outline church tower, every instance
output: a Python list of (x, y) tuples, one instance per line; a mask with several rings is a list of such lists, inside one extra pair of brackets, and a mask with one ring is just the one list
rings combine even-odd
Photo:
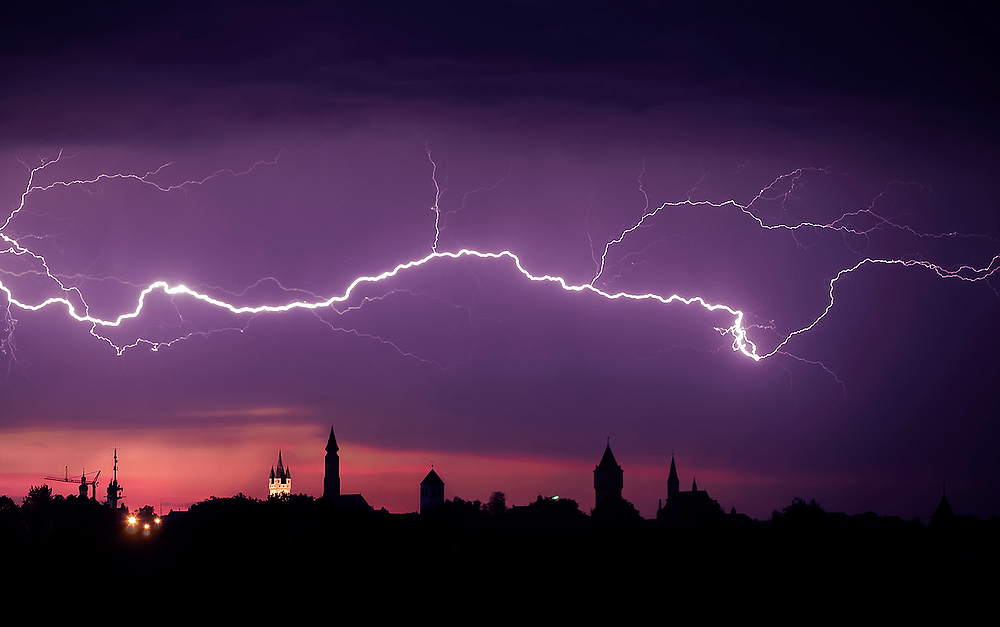
[(444, 500), (444, 482), (432, 468), (420, 484), (420, 513), (424, 514), (443, 504)]
[(281, 494), (291, 494), (291, 488), (290, 469), (284, 467), (281, 456), (280, 449), (277, 470), (277, 472), (273, 466), (270, 473), (269, 488), (270, 497)]
[(607, 498), (614, 497), (621, 498), (623, 486), (623, 469), (618, 465), (608, 443), (600, 463), (596, 466), (594, 471), (595, 507)]
[(341, 488), (339, 472), (340, 470), (339, 447), (336, 440), (332, 425), (326, 450), (323, 498), (330, 499), (335, 499), (339, 497)]
[(672, 455), (670, 470), (667, 481), (667, 498), (668, 502), (676, 497), (679, 492), (679, 480), (674, 459)]

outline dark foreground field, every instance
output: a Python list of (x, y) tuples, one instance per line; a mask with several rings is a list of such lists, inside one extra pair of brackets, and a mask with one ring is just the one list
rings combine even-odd
[(797, 501), (763, 523), (730, 514), (698, 523), (644, 521), (626, 510), (585, 516), (573, 501), (537, 502), (525, 507), (493, 509), (455, 499), (430, 515), (396, 515), (381, 511), (342, 511), (330, 502), (299, 497), (262, 501), (241, 497), (209, 500), (155, 522), (149, 509), (133, 526), (123, 516), (92, 501), (69, 498), (16, 506), (7, 499), (0, 515), (0, 567), (6, 590), (31, 594), (54, 589), (76, 590), (84, 597), (105, 589), (123, 598), (153, 598), (173, 606), (175, 602), (226, 603), (356, 604), (367, 612), (440, 612), (449, 607), (543, 607), (579, 611), (657, 607), (668, 613), (679, 604), (716, 617), (761, 608), (817, 603), (831, 613), (866, 606), (917, 616), (926, 605), (989, 597), (997, 581), (998, 522), (959, 517), (930, 525), (872, 514), (853, 516), (826, 513), (816, 505)]

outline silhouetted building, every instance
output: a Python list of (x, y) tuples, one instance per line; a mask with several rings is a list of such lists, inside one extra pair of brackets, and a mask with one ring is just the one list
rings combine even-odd
[(113, 480), (109, 484), (107, 488), (107, 505), (112, 509), (118, 509), (118, 502), (121, 498), (122, 488), (117, 481), (117, 448), (114, 451), (114, 469)]
[(694, 525), (706, 522), (712, 519), (723, 515), (723, 511), (716, 501), (710, 498), (706, 490), (697, 490), (696, 480), (692, 480), (692, 490), (685, 492), (680, 490), (675, 461), (672, 457), (670, 470), (667, 481), (667, 501), (658, 505), (657, 520), (676, 524)]
[(282, 494), (291, 494), (291, 487), (290, 470), (284, 467), (280, 450), (276, 472), (274, 467), (271, 468), (269, 483), (269, 492), (270, 496)]
[(667, 497), (668, 501), (676, 496), (680, 492), (679, 487), (679, 480), (674, 459), (672, 455), (671, 465), (667, 481)]
[(946, 497), (944, 483), (942, 486), (942, 497), (933, 515), (932, 514), (930, 524), (933, 526), (945, 525), (953, 522), (956, 516)]
[(432, 468), (430, 471), (420, 483), (420, 513), (422, 514), (430, 511), (444, 503), (444, 482)]
[(334, 498), (340, 496), (340, 482), (339, 471), (340, 467), (339, 448), (335, 436), (333, 427), (331, 426), (330, 436), (326, 448), (323, 498)]
[(610, 497), (622, 498), (623, 482), (623, 469), (618, 465), (608, 443), (600, 463), (594, 469), (595, 507), (601, 504), (601, 502)]
[(337, 443), (332, 425), (326, 449), (323, 498), (334, 502), (340, 509), (350, 511), (371, 511), (371, 507), (361, 494), (341, 494), (339, 447)]

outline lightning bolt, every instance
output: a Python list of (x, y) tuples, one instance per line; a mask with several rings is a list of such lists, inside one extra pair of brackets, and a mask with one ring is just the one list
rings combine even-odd
[[(690, 190), (685, 200), (666, 202), (652, 209), (642, 183), (645, 166), (638, 175), (639, 190), (647, 201), (639, 219), (605, 242), (599, 259), (593, 254), (597, 269), (590, 282), (575, 285), (562, 277), (529, 271), (511, 250), (481, 251), (465, 248), (452, 251), (438, 250), (448, 216), (463, 208), (469, 194), (493, 189), (507, 178), (464, 195), (461, 208), (443, 213), (440, 202), (446, 190), (438, 181), (438, 165), (425, 145), (434, 187), (434, 237), (428, 255), (402, 262), (378, 274), (355, 277), (341, 294), (326, 297), (302, 290), (287, 289), (271, 277), (257, 282), (272, 281), (285, 293), (297, 293), (303, 296), (278, 305), (236, 305), (234, 299), (209, 295), (209, 288), (193, 288), (160, 280), (141, 286), (103, 276), (97, 280), (115, 280), (139, 290), (134, 307), (108, 319), (92, 315), (81, 287), (86, 275), (60, 275), (52, 272), (46, 259), (23, 242), (4, 232), (18, 214), (24, 211), (29, 196), (59, 187), (85, 186), (104, 180), (118, 180), (151, 186), (164, 193), (206, 183), (222, 175), (243, 176), (274, 161), (259, 161), (245, 171), (219, 170), (204, 178), (167, 186), (153, 182), (153, 177), (171, 165), (166, 164), (144, 174), (101, 174), (95, 178), (58, 181), (45, 185), (35, 184), (37, 174), (64, 158), (62, 153), (28, 169), (27, 183), (17, 206), (8, 214), (0, 227), (1, 254), (25, 259), (34, 267), (23, 273), (0, 269), (0, 274), (19, 276), (30, 273), (53, 282), (57, 295), (31, 302), (17, 297), (12, 288), (0, 280), (0, 288), (7, 297), (0, 349), (11, 355), (16, 354), (13, 333), (16, 322), (11, 308), (32, 312), (52, 307), (62, 307), (73, 320), (88, 326), (91, 335), (112, 347), (118, 355), (143, 344), (154, 351), (197, 335), (205, 335), (226, 330), (244, 331), (247, 325), (206, 331), (193, 330), (167, 342), (141, 338), (129, 343), (114, 342), (103, 332), (139, 317), (152, 294), (161, 293), (171, 299), (187, 298), (250, 320), (260, 315), (302, 310), (313, 312), (329, 328), (389, 344), (403, 356), (421, 358), (378, 336), (331, 323), (319, 315), (326, 310), (340, 315), (402, 290), (394, 290), (381, 297), (364, 297), (355, 305), (347, 304), (362, 286), (381, 283), (421, 266), (466, 258), (508, 263), (527, 281), (553, 284), (568, 292), (583, 293), (610, 300), (650, 301), (666, 306), (677, 304), (700, 307), (709, 312), (726, 312), (731, 323), (715, 330), (731, 339), (732, 350), (756, 362), (780, 354), (830, 370), (822, 364), (788, 353), (787, 346), (792, 339), (815, 328), (834, 307), (836, 283), (845, 276), (870, 266), (889, 265), (924, 268), (942, 279), (983, 282), (1000, 270), (1000, 255), (994, 255), (987, 264), (979, 266), (968, 264), (947, 267), (922, 259), (868, 257), (851, 248), (860, 258), (854, 265), (840, 269), (830, 278), (827, 304), (817, 317), (803, 327), (785, 333), (770, 351), (761, 351), (749, 332), (760, 328), (775, 332), (775, 325), (750, 323), (744, 311), (731, 305), (707, 301), (703, 296), (615, 290), (608, 287), (621, 273), (604, 280), (607, 269), (638, 253), (627, 253), (613, 264), (610, 257), (631, 235), (654, 220), (660, 214), (684, 207), (701, 209), (735, 209), (754, 221), (760, 229), (787, 231), (795, 239), (798, 232), (809, 229), (833, 232), (865, 239), (877, 231), (895, 230), (920, 238), (980, 238), (984, 236), (956, 233), (924, 234), (875, 209), (885, 192), (879, 194), (867, 208), (847, 213), (830, 222), (792, 221), (786, 204), (800, 188), (804, 174), (811, 172), (829, 174), (829, 169), (803, 168), (778, 176), (744, 205), (732, 200), (717, 202), (694, 200)], [(779, 202), (781, 219), (766, 220), (755, 207), (765, 202)], [(871, 221), (867, 227), (853, 225), (861, 218)], [(230, 297), (244, 296), (250, 288)]]

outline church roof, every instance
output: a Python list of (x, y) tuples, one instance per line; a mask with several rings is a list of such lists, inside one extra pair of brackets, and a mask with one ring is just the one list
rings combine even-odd
[(279, 452), (279, 457), (276, 472), (273, 466), (272, 468), (271, 475), (272, 479), (277, 479), (281, 480), (290, 478), (290, 469), (286, 468), (283, 464), (280, 449)]
[(338, 507), (344, 510), (358, 512), (365, 511), (369, 511), (373, 509), (364, 497), (360, 494), (345, 494), (334, 497)]
[(445, 485), (443, 481), (432, 468), (426, 476), (420, 483), (421, 486), (428, 485)]
[(668, 481), (680, 482), (676, 470), (675, 462), (673, 456), (672, 456), (670, 469), (668, 477)]
[(621, 467), (617, 463), (615, 458), (610, 448), (609, 442), (601, 460), (595, 470), (598, 471), (620, 471)]

